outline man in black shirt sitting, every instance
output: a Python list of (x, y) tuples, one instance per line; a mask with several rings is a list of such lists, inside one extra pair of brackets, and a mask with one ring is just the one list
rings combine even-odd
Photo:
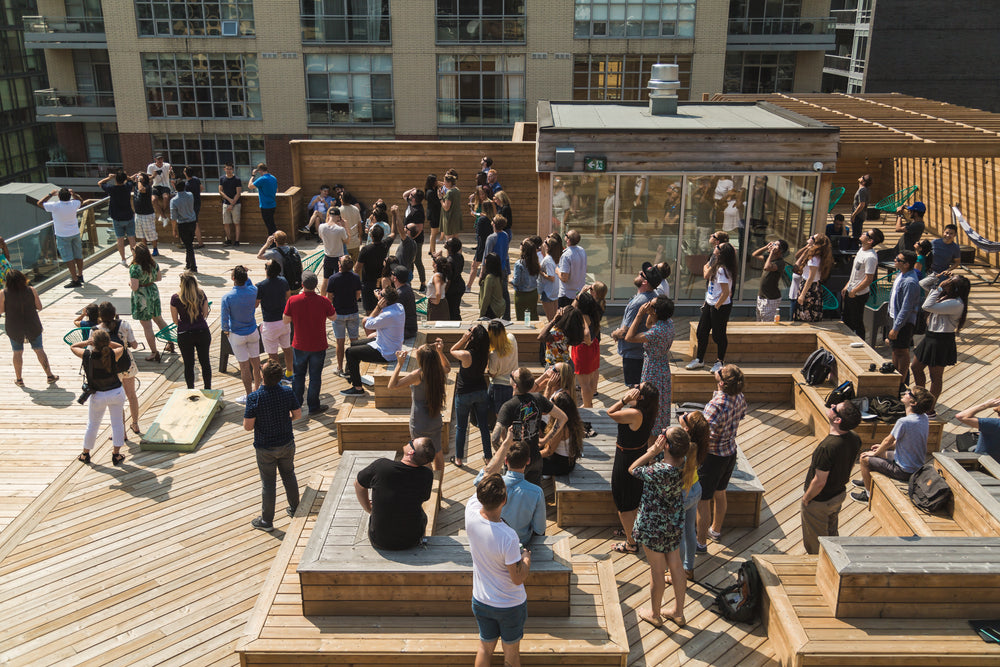
[(373, 547), (390, 550), (404, 550), (418, 545), (425, 533), (428, 518), (422, 508), (422, 503), (430, 498), (433, 482), (433, 472), (426, 466), (434, 459), (435, 453), (431, 439), (420, 437), (404, 445), (402, 461), (396, 461), (385, 458), (377, 460), (358, 473), (355, 483), (355, 490), (359, 502), (366, 512), (371, 514), (368, 534)]

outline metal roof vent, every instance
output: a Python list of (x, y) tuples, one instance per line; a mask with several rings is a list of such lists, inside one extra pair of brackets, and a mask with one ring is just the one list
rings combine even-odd
[(650, 113), (655, 116), (676, 115), (678, 102), (677, 93), (680, 86), (679, 75), (679, 66), (675, 64), (654, 64), (648, 86), (650, 93)]

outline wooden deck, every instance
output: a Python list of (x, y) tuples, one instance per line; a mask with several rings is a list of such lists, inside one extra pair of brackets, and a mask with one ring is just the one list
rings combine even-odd
[[(123, 313), (128, 313), (127, 271), (111, 257), (86, 270), (88, 285), (82, 290), (53, 289), (43, 294), (46, 349), (60, 381), (50, 388), (30, 352), (25, 359), (26, 390), (15, 389), (6, 345), (0, 352), (0, 385), (8, 387), (0, 413), (0, 613), (6, 622), (0, 632), (0, 664), (15, 665), (238, 665), (236, 650), (289, 525), (280, 493), (275, 533), (253, 531), (248, 523), (259, 513), (259, 483), (249, 435), (241, 427), (242, 408), (229, 401), (212, 422), (197, 452), (141, 452), (135, 439), (127, 445), (125, 466), (112, 468), (109, 435), (102, 432), (91, 467), (76, 462), (87, 412), (73, 401), (79, 389), (78, 364), (60, 340), (76, 312), (91, 300), (111, 299)], [(696, 577), (717, 585), (731, 579), (740, 562), (754, 554), (803, 554), (798, 513), (803, 481), (815, 439), (788, 404), (753, 403), (738, 440), (766, 490), (758, 528), (731, 528), (697, 560)], [(629, 646), (629, 665), (760, 665), (773, 663), (775, 653), (762, 626), (732, 625), (708, 609), (712, 598), (693, 583), (686, 603), (687, 626), (681, 630), (657, 629), (638, 622), (634, 610), (648, 602), (648, 568), (641, 557), (613, 554), (613, 564)], [(959, 366), (948, 371), (938, 412), (945, 425), (943, 448), (949, 448), (962, 427), (953, 421), (954, 413), (996, 391), (997, 363), (1000, 358), (1000, 289), (975, 287), (967, 326), (959, 337)], [(335, 472), (338, 461), (334, 422), (346, 381), (334, 375), (329, 359), (324, 374), (324, 401), (334, 406), (327, 414), (296, 422), (296, 466), (301, 487), (316, 474)], [(184, 384), (179, 359), (172, 355), (168, 364), (140, 363), (142, 424), (145, 429), (174, 389)], [(198, 252), (208, 298), (219, 304), (231, 266), (244, 262), (258, 279), (262, 273), (251, 249), (223, 249), (217, 245)], [(447, 467), (437, 534), (459, 535), (475, 469)], [(549, 482), (549, 534), (575, 536), (574, 554), (607, 554), (613, 542), (607, 528), (558, 529)], [(604, 338), (598, 405), (608, 405), (624, 394), (619, 360), (608, 336)], [(863, 504), (849, 503), (840, 515), (842, 535), (876, 535), (882, 527)], [(175, 289), (182, 253), (167, 247), (159, 264), (168, 270), (160, 289), (165, 301)], [(237, 374), (215, 375), (212, 383), (230, 399), (243, 393)], [(479, 464), (481, 451), (477, 430), (471, 429), (469, 463)], [(218, 307), (212, 313), (214, 360), (218, 352)], [(677, 332), (687, 331), (686, 319), (675, 322)], [(607, 333), (618, 323), (612, 318), (604, 322)], [(684, 339), (676, 341), (674, 350), (685, 350)]]

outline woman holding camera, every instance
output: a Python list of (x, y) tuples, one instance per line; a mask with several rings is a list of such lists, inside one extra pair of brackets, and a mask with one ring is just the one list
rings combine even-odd
[(455, 454), (449, 459), (455, 466), (462, 467), (464, 461), (470, 414), (474, 411), (481, 435), (484, 457), (487, 461), (492, 457), (489, 417), (490, 402), (488, 398), (486, 372), (489, 358), (490, 340), (487, 329), (479, 324), (472, 326), (449, 351), (461, 364), (457, 375), (454, 398), (456, 414), (455, 419)]
[(937, 401), (943, 389), (943, 373), (946, 366), (956, 365), (957, 361), (956, 333), (965, 325), (971, 286), (968, 278), (946, 271), (926, 278), (919, 282), (922, 288), (930, 290), (922, 306), (927, 315), (927, 330), (924, 338), (916, 347), (911, 365), (915, 386), (925, 387), (925, 368), (930, 374), (930, 392)]
[(450, 370), (450, 365), (444, 355), (442, 339), (437, 338), (433, 344), (423, 344), (415, 350), (417, 368), (400, 378), (401, 370), (410, 352), (400, 349), (396, 353), (397, 362), (388, 384), (389, 389), (401, 388), (409, 386), (411, 394), (411, 409), (409, 419), (409, 433), (412, 441), (420, 437), (427, 437), (432, 441), (435, 451), (435, 456), (433, 466), (435, 470), (444, 470), (442, 442), (442, 410), (445, 404), (447, 376)]
[(124, 408), (126, 397), (116, 366), (124, 350), (122, 346), (111, 341), (108, 333), (100, 329), (93, 329), (90, 340), (74, 343), (71, 347), (71, 351), (82, 359), (87, 378), (84, 393), (77, 401), (83, 403), (89, 400), (88, 421), (84, 437), (83, 452), (79, 455), (78, 460), (90, 464), (91, 456), (106, 408), (110, 411), (113, 447), (112, 463), (117, 466), (121, 464), (125, 457), (119, 452), (125, 441)]
[(619, 553), (636, 554), (638, 548), (633, 536), (633, 528), (643, 492), (643, 482), (629, 473), (631, 465), (646, 452), (658, 411), (659, 391), (651, 382), (642, 382), (639, 387), (629, 390), (625, 397), (610, 407), (606, 412), (617, 424), (618, 434), (611, 478), (612, 494), (622, 527), (613, 531), (613, 536), (622, 537), (625, 541), (615, 544), (613, 550)]

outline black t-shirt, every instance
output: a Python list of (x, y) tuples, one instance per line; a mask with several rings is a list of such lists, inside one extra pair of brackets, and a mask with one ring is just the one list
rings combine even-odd
[(268, 278), (257, 284), (257, 297), (259, 301), (264, 322), (282, 321), (289, 285), (286, 279), (280, 275), (275, 278)]
[(219, 181), (220, 186), (224, 194), (231, 199), (236, 196), (237, 188), (242, 188), (242, 182), (240, 178), (236, 176), (229, 178), (222, 176)]
[(919, 241), (925, 230), (925, 223), (921, 220), (912, 220), (904, 226), (904, 230), (897, 245), (897, 252), (908, 250), (912, 251), (915, 244)]
[(783, 258), (778, 258), (775, 262), (777, 269), (774, 271), (765, 271), (759, 288), (759, 297), (771, 300), (777, 299), (781, 299), (780, 285), (780, 281), (784, 274), (784, 265), (785, 263)]
[(337, 272), (329, 278), (327, 292), (332, 298), (332, 302), (336, 311), (340, 315), (348, 315), (358, 313), (356, 294), (362, 288), (361, 279), (355, 272)]
[(425, 466), (416, 467), (383, 458), (375, 461), (357, 474), (357, 482), (362, 486), (371, 490), (372, 512), (369, 527), (369, 539), (378, 547), (388, 549), (406, 549), (417, 545), (425, 532), (427, 519), (421, 504), (430, 498), (433, 481), (433, 472)]
[(464, 285), (464, 279), (463, 275), (464, 265), (464, 256), (460, 253), (456, 254), (450, 254), (446, 257), (451, 270), (450, 278), (453, 288), (460, 285)]
[(418, 327), (418, 322), (415, 301), (415, 295), (412, 288), (409, 284), (403, 284), (398, 287), (399, 302), (403, 307), (405, 315), (404, 330), (404, 338), (410, 338), (416, 336)]
[(425, 201), (427, 208), (427, 212), (426, 217), (429, 222), (433, 224), (439, 224), (442, 210), (441, 207), (441, 203), (436, 190), (432, 189), (427, 189), (425, 192)]
[(808, 488), (817, 470), (830, 471), (825, 485), (821, 491), (813, 500), (826, 501), (845, 491), (845, 487), (851, 476), (851, 470), (860, 453), (861, 445), (861, 440), (855, 433), (849, 432), (841, 436), (828, 435), (817, 447), (813, 454), (811, 463), (807, 475), (804, 488)]
[(363, 266), (363, 272), (362, 279), (365, 284), (374, 285), (381, 276), (384, 262), (389, 250), (389, 245), (384, 241), (370, 244), (361, 247), (359, 254), (358, 263)]
[(200, 178), (192, 177), (186, 181), (186, 190), (192, 194), (194, 202), (194, 207), (196, 214), (200, 211), (201, 203), (201, 191), (202, 191)]
[(497, 416), (497, 423), (501, 425), (506, 429), (516, 420), (522, 421), (523, 427), (522, 440), (529, 445), (532, 461), (540, 460), (539, 438), (543, 428), (542, 416), (551, 412), (553, 405), (550, 400), (540, 393), (516, 394), (501, 406)]
[(132, 219), (134, 215), (132, 204), (132, 194), (134, 185), (131, 181), (124, 184), (113, 184), (107, 183), (102, 187), (109, 197), (109, 211), (108, 215), (114, 220), (125, 221)]

